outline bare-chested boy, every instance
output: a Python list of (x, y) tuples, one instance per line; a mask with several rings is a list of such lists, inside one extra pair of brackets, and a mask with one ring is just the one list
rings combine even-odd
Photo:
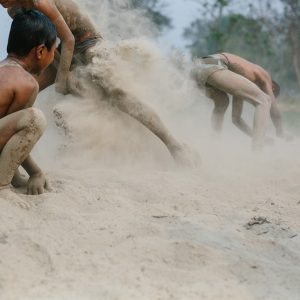
[(55, 51), (56, 31), (54, 26), (46, 16), (39, 12), (30, 10), (25, 13), (21, 13), (16, 15), (11, 26), (7, 49), (8, 55), (6, 59), (0, 62), (0, 175), (0, 189), (9, 186), (11, 182), (15, 186), (19, 186), (21, 181), (20, 174), (17, 170), (21, 164), (30, 177), (27, 183), (27, 193), (35, 195), (43, 193), (48, 184), (44, 174), (31, 157), (30, 152), (41, 136), (46, 126), (46, 119), (41, 111), (32, 107), (38, 92), (39, 87), (37, 82), (31, 74), (38, 74), (50, 64), (53, 60)]
[[(274, 81), (272, 79), (269, 73), (262, 67), (234, 54), (226, 53), (220, 53), (203, 59), (209, 62), (210, 57), (218, 57), (227, 66), (229, 70), (246, 78), (255, 84), (266, 94), (271, 98), (271, 104), (270, 115), (275, 128), (277, 137), (283, 138), (288, 136), (283, 133), (282, 118), (276, 99), (279, 95), (280, 91), (280, 86)], [(225, 112), (229, 103), (228, 94), (220, 92), (215, 93), (213, 89), (208, 86), (207, 88), (209, 96), (213, 99), (215, 106), (212, 117), (213, 127), (216, 131), (220, 131), (222, 127)], [(243, 106), (243, 102), (241, 98), (234, 95), (232, 105), (232, 120), (235, 125), (249, 136), (253, 136), (253, 130), (245, 122), (241, 117)]]
[[(60, 51), (60, 59), (51, 65), (38, 80), (41, 90), (55, 82), (57, 91), (66, 94), (68, 90), (67, 82), (70, 68), (72, 63), (76, 64), (87, 65), (92, 62), (92, 58), (96, 54), (93, 47), (102, 40), (101, 34), (97, 30), (91, 21), (89, 17), (84, 14), (74, 0), (0, 0), (0, 4), (9, 9), (11, 17), (19, 7), (37, 9), (49, 17), (56, 27), (58, 35), (61, 41)], [(175, 138), (166, 128), (158, 116), (152, 109), (136, 99), (125, 91), (118, 87), (108, 88), (109, 85), (101, 84), (107, 80), (99, 79), (95, 85), (95, 89), (100, 89), (118, 109), (132, 117), (142, 124), (158, 137), (164, 143), (175, 160), (180, 163), (190, 163), (185, 147), (179, 142)], [(78, 89), (72, 90), (69, 84), (69, 92), (78, 94)]]
[[(279, 86), (272, 83), (271, 77), (264, 69), (245, 60), (235, 55), (227, 53), (221, 53), (207, 56), (195, 61), (197, 66), (193, 69), (192, 74), (200, 87), (204, 87), (206, 91), (206, 95), (214, 101), (215, 107), (212, 116), (212, 127), (217, 132), (221, 131), (225, 112), (228, 106), (229, 102), (227, 93), (233, 96), (233, 107), (232, 116), (234, 124), (238, 126), (242, 131), (253, 137), (252, 146), (254, 150), (258, 150), (262, 148), (264, 143), (266, 129), (271, 109), (271, 114), (276, 130), (278, 136), (282, 135), (282, 125), (279, 111), (273, 90), (279, 93)], [(253, 129), (246, 124), (241, 117), (244, 99), (255, 106), (255, 112)]]

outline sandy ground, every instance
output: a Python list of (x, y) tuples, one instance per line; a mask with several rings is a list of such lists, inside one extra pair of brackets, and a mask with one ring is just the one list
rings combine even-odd
[[(201, 130), (195, 147), (201, 153), (202, 166), (193, 170), (181, 170), (176, 168), (161, 143), (140, 127), (119, 114), (102, 108), (102, 121), (86, 131), (82, 120), (75, 119), (77, 109), (73, 109), (71, 117), (77, 121), (67, 125), (75, 131), (75, 141), (65, 137), (62, 129), (54, 125), (52, 107), (57, 105), (59, 111), (67, 110), (70, 103), (60, 104), (50, 101), (42, 105), (43, 110), (48, 113), (49, 127), (45, 136), (35, 151), (35, 156), (47, 172), (52, 184), (52, 191), (40, 196), (25, 196), (24, 190), (0, 191), (0, 300), (32, 300), (165, 299), (234, 299), (253, 300), (300, 299), (300, 174), (299, 139), (289, 143), (280, 143), (256, 157), (249, 151), (250, 141), (245, 138), (237, 139), (225, 134), (220, 142), (200, 140)], [(89, 127), (99, 115), (83, 117), (90, 120)], [(93, 134), (99, 130), (99, 138)], [(76, 143), (76, 136), (80, 138), (80, 143)]]

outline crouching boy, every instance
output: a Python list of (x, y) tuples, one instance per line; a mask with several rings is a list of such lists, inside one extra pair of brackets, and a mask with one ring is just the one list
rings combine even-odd
[(36, 108), (32, 107), (38, 92), (38, 84), (32, 75), (38, 75), (53, 61), (55, 49), (56, 35), (56, 31), (54, 26), (46, 16), (39, 12), (33, 10), (29, 10), (18, 14), (13, 21), (10, 32), (7, 49), (8, 55), (6, 59), (0, 62), (0, 189), (8, 186), (12, 184), (17, 187), (20, 183), (20, 174), (18, 170), (20, 164), (29, 175), (29, 179), (27, 183), (27, 193), (35, 195), (43, 193), (48, 184), (44, 174), (35, 162), (30, 155), (32, 149), (44, 132), (46, 125), (46, 120), (42, 112)]

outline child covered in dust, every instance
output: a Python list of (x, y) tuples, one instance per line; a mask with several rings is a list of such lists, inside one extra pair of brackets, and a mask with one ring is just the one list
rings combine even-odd
[[(274, 81), (272, 79), (269, 73), (262, 67), (234, 54), (226, 53), (222, 53), (202, 58), (203, 62), (209, 64), (211, 58), (216, 58), (221, 60), (229, 70), (244, 77), (256, 85), (262, 91), (270, 97), (271, 103), (271, 107), (270, 111), (271, 119), (275, 128), (277, 137), (282, 138), (289, 139), (290, 137), (284, 133), (283, 129), (281, 113), (276, 100), (280, 93), (280, 86)], [(215, 107), (213, 111), (212, 118), (213, 129), (219, 132), (222, 128), (224, 115), (229, 103), (228, 95), (224, 92), (218, 91), (208, 83), (206, 86), (208, 96), (214, 101)], [(244, 121), (241, 116), (243, 108), (243, 99), (238, 96), (233, 96), (232, 105), (232, 120), (235, 125), (245, 133), (250, 136), (253, 136), (253, 130)]]
[[(68, 92), (79, 95), (84, 96), (76, 81), (81, 74), (76, 77), (77, 72), (73, 72), (71, 77), (68, 71), (78, 66), (86, 66), (93, 63), (93, 58), (99, 54), (95, 48), (96, 44), (101, 43), (102, 37), (88, 16), (87, 17), (73, 0), (0, 0), (0, 4), (9, 9), (9, 13), (12, 17), (18, 8), (33, 8), (38, 10), (45, 14), (55, 24), (61, 43), (57, 51), (61, 54), (56, 53), (56, 58), (54, 63), (37, 79), (41, 90), (54, 83), (56, 84), (56, 90), (64, 94)], [(118, 86), (111, 78), (110, 73), (102, 70), (98, 72), (91, 68), (84, 75), (94, 90), (105, 95), (106, 98), (121, 111), (131, 116), (146, 127), (164, 143), (175, 160), (181, 164), (191, 164), (190, 154), (185, 146), (176, 140), (174, 136), (168, 131), (158, 116), (152, 109)]]
[(22, 179), (18, 170), (20, 165), (24, 168), (30, 177), (27, 183), (27, 193), (35, 195), (43, 193), (44, 189), (48, 187), (47, 179), (42, 171), (31, 157), (30, 152), (45, 130), (46, 124), (46, 119), (41, 111), (32, 107), (38, 92), (38, 83), (31, 74), (38, 74), (50, 64), (53, 60), (55, 51), (56, 31), (54, 26), (46, 16), (39, 12), (30, 10), (24, 13), (20, 13), (16, 15), (11, 26), (7, 49), (8, 55), (6, 59), (0, 62), (0, 176), (0, 189), (5, 188), (12, 183), (16, 188), (22, 184)]
[[(234, 124), (245, 133), (253, 137), (252, 146), (254, 150), (260, 150), (263, 146), (265, 138), (265, 133), (271, 110), (271, 115), (278, 137), (283, 135), (281, 118), (278, 106), (275, 100), (275, 94), (279, 94), (279, 86), (272, 82), (270, 75), (262, 68), (249, 62), (242, 58), (232, 54), (226, 53), (221, 53), (204, 57), (196, 60), (195, 65), (192, 71), (192, 75), (200, 87), (205, 89), (206, 95), (214, 101), (215, 105), (212, 116), (212, 126), (215, 131), (220, 132), (223, 124), (224, 115), (229, 103), (228, 94), (233, 95), (233, 102), (232, 119)], [(248, 126), (241, 117), (244, 99), (255, 106), (255, 112), (253, 129)]]

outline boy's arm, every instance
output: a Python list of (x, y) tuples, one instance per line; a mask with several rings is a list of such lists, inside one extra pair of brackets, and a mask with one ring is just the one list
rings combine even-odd
[(42, 171), (34, 161), (30, 155), (23, 161), (22, 166), (26, 171), (30, 177), (27, 184), (27, 194), (32, 195), (36, 195), (44, 193), (44, 189), (49, 189), (49, 185), (47, 180), (43, 172)]
[(58, 69), (56, 80), (56, 91), (66, 95), (67, 91), (67, 86), (68, 72), (69, 72), (72, 60), (75, 42), (74, 36), (56, 6), (53, 0), (41, 0), (40, 1), (36, 1), (35, 8), (45, 14), (54, 24), (56, 28), (58, 36), (62, 43), (61, 48), (61, 57)]

